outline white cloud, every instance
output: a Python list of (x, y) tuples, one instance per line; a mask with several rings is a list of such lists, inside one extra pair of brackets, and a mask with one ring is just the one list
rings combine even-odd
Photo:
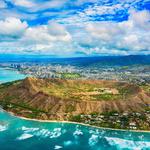
[(59, 24), (55, 22), (51, 22), (51, 20), (48, 24), (48, 32), (52, 35), (58, 37), (59, 40), (65, 41), (69, 41), (71, 38), (70, 34), (69, 34), (64, 26)]
[(28, 24), (24, 21), (22, 21), (19, 19), (11, 17), (9, 17), (4, 20), (0, 20), (0, 36), (6, 37), (4, 36), (13, 37), (21, 37), (20, 40), (26, 42), (33, 43), (34, 45), (34, 42), (42, 43), (46, 43), (56, 41), (60, 41), (67, 42), (71, 40), (71, 36), (64, 26), (60, 24), (54, 22), (50, 22), (46, 25), (41, 25), (33, 27), (28, 27)]
[(7, 6), (6, 2), (4, 0), (0, 0), (0, 9), (6, 8)]
[[(84, 14), (80, 19), (76, 18), (76, 16), (70, 18), (70, 24), (61, 24), (50, 20), (47, 24), (43, 25), (30, 26), (25, 22), (13, 17), (4, 19), (0, 21), (0, 39), (4, 38), (5, 36), (9, 37), (18, 37), (14, 40), (0, 40), (0, 52), (27, 53), (37, 53), (63, 55), (72, 55), (77, 52), (84, 53), (88, 55), (93, 54), (122, 55), (143, 53), (141, 54), (150, 54), (150, 31), (149, 33), (150, 26), (149, 22), (150, 18), (150, 14), (147, 10), (137, 12), (133, 9), (129, 11), (130, 13), (128, 20), (120, 22), (106, 21), (97, 22), (95, 21), (89, 21), (85, 19), (85, 23), (83, 23), (82, 17), (84, 18)], [(72, 22), (75, 21), (75, 22), (79, 21), (79, 24)], [(78, 19), (77, 21), (74, 18)]]
[(3, 36), (7, 36), (14, 37), (12, 36), (19, 37), (24, 33), (24, 32), (28, 26), (29, 25), (25, 22), (21, 22), (19, 19), (15, 18), (7, 18), (4, 20), (0, 20), (0, 35)]
[(12, 0), (12, 3), (15, 5), (19, 7), (23, 7), (27, 9), (28, 11), (32, 12), (36, 12), (36, 11), (48, 9), (53, 8), (58, 8), (62, 6), (63, 6), (63, 4), (67, 1), (65, 0), (54, 0), (46, 1), (42, 2), (44, 1), (39, 2), (41, 1), (38, 2), (34, 0)]
[[(79, 5), (90, 2), (94, 4), (87, 5), (83, 8), (85, 9), (80, 9), (77, 11), (72, 15), (68, 15), (60, 17), (58, 19), (59, 22), (62, 22), (66, 24), (71, 24), (82, 25), (87, 23), (90, 22), (98, 20), (101, 21), (110, 20), (114, 20), (125, 19), (126, 16), (127, 18), (128, 13), (132, 13), (128, 11), (134, 9), (141, 7), (140, 6), (142, 6), (146, 3), (146, 0), (140, 1), (142, 0), (119, 0), (113, 1), (105, 0), (101, 1), (95, 0), (78, 0), (76, 1), (71, 3), (73, 4), (77, 3)], [(139, 6), (139, 3), (141, 5)]]
[(150, 51), (150, 31), (149, 33), (150, 26), (149, 22), (150, 18), (150, 15), (148, 11), (144, 10), (145, 11), (135, 12), (137, 11), (132, 11), (129, 17), (129, 20), (121, 22), (110, 22), (106, 21), (94, 23), (89, 23), (86, 28), (86, 29), (92, 37), (93, 41), (93, 43), (101, 48), (105, 47), (106, 48), (113, 53), (114, 52), (110, 50), (113, 49), (120, 50), (120, 52), (123, 50), (134, 52), (137, 51), (143, 51), (145, 50)]
[(72, 4), (78, 5), (78, 6), (83, 4), (86, 3), (95, 3), (99, 1), (97, 0), (78, 0), (76, 1)]
[(86, 9), (85, 9), (83, 13), (84, 13), (89, 16), (92, 15), (98, 15), (111, 14), (115, 14), (117, 10), (121, 10), (125, 8), (121, 5), (123, 4), (116, 4), (112, 6), (109, 6), (105, 5), (107, 6), (103, 5), (102, 6), (100, 5), (96, 5), (98, 4), (95, 5), (91, 7), (91, 6)]
[(143, 29), (149, 31), (150, 29), (150, 23), (149, 25), (150, 17), (150, 12), (145, 10), (144, 11), (136, 12), (135, 10), (131, 10), (130, 12), (131, 16), (130, 14), (129, 19), (130, 20), (134, 23), (134, 25), (140, 29)]
[(30, 0), (13, 0), (13, 4), (19, 6), (29, 8), (35, 7), (37, 5)]
[(94, 38), (98, 38), (105, 41), (111, 41), (114, 36), (118, 36), (119, 35), (123, 32), (125, 31), (121, 29), (123, 28), (120, 28), (118, 25), (118, 24), (111, 22), (102, 22), (98, 23), (92, 23), (88, 24), (86, 30), (87, 28), (87, 32), (88, 30)]
[[(7, 18), (4, 20), (0, 20), (0, 53), (5, 52), (10, 53), (8, 52), (19, 53), (29, 52), (40, 53), (51, 53), (49, 54), (57, 53), (61, 54), (66, 52), (71, 49), (73, 50), (71, 44), (72, 38), (70, 34), (64, 26), (55, 22), (50, 21), (47, 25), (42, 25), (31, 27), (29, 27), (27, 23), (16, 18)], [(61, 48), (62, 52), (59, 52)], [(66, 50), (64, 49), (66, 46)]]
[(49, 43), (49, 44), (56, 41), (69, 42), (71, 40), (71, 36), (67, 30), (61, 25), (57, 23), (51, 22), (49, 22), (48, 25), (43, 25), (35, 27), (29, 27), (26, 31), (23, 38), (21, 40), (26, 42), (29, 43), (35, 44), (39, 43), (37, 44), (44, 43)]

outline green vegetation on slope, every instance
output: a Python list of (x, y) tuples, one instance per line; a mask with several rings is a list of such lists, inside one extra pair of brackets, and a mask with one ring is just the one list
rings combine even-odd
[(143, 84), (145, 85), (141, 85), (141, 88), (145, 91), (150, 94), (150, 84)]
[(135, 92), (130, 89), (135, 87), (126, 87), (123, 85), (121, 85), (121, 86), (114, 83), (110, 84), (111, 85), (107, 84), (96, 81), (95, 82), (91, 81), (87, 82), (83, 80), (63, 80), (57, 79), (59, 80), (54, 79), (56, 80), (52, 80), (47, 83), (46, 86), (41, 87), (40, 90), (50, 95), (55, 95), (53, 96), (59, 97), (65, 99), (83, 100), (86, 101), (91, 100), (95, 101), (106, 100), (111, 100), (124, 99), (126, 96), (131, 95)]
[(60, 77), (60, 78), (65, 79), (76, 79), (81, 78), (81, 75), (78, 73), (56, 73), (61, 76)]

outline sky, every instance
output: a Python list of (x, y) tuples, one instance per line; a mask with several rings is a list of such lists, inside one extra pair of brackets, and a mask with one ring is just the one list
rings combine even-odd
[(28, 54), (64, 56), (77, 56), (122, 55), (150, 54), (150, 0), (0, 0), (0, 54)]

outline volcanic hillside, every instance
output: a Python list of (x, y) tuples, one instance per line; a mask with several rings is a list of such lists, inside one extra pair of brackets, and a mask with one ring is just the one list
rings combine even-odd
[(5, 109), (19, 115), (26, 117), (42, 119), (49, 119), (66, 120), (70, 115), (85, 114), (89, 114), (94, 112), (98, 112), (98, 113), (115, 111), (122, 112), (128, 111), (129, 112), (134, 112), (132, 111), (140, 112), (145, 110), (145, 107), (150, 105), (150, 95), (138, 86), (124, 82), (111, 81), (95, 80), (74, 80), (52, 79), (40, 79), (29, 77), (26, 79), (8, 83), (2, 84), (0, 86), (0, 105)]

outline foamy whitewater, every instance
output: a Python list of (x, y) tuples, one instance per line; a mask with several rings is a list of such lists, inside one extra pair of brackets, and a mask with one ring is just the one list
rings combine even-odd
[[(0, 109), (0, 150), (59, 150), (57, 149), (64, 150), (150, 150), (150, 133), (142, 132), (117, 131), (115, 130), (99, 129), (91, 127), (76, 124), (64, 123), (58, 123), (54, 122), (50, 123), (26, 120), (13, 116), (6, 112)], [(18, 80), (24, 77), (16, 72), (10, 73), (10, 70), (4, 73), (5, 69), (1, 69), (0, 72), (0, 79), (2, 70), (3, 70), (3, 76), (5, 73), (7, 80), (5, 81), (10, 81), (15, 79), (10, 75), (18, 76)], [(4, 75), (2, 80), (0, 80), (4, 82)]]

